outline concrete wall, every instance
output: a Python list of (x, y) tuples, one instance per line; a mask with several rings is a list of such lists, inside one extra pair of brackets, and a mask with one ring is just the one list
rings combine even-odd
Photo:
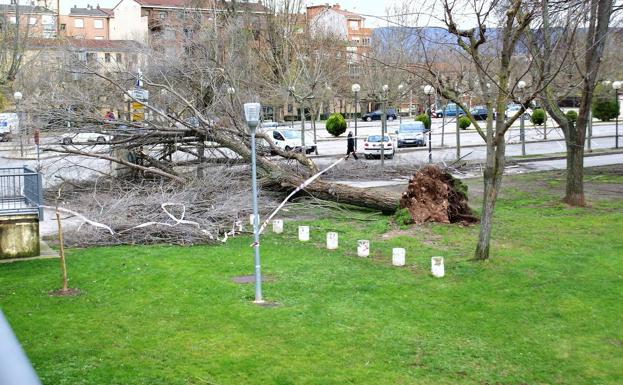
[(148, 25), (148, 16), (142, 16), (142, 10), (140, 4), (133, 0), (122, 0), (114, 9), (114, 18), (111, 19), (110, 26), (110, 40), (135, 40), (142, 43), (146, 43), (149, 34)]
[(0, 259), (28, 257), (39, 256), (40, 252), (39, 223), (37, 215), (15, 215), (11, 216), (0, 216)]

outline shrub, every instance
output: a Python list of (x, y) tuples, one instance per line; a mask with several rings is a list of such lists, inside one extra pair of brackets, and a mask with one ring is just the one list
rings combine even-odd
[(546, 114), (544, 110), (539, 108), (533, 111), (531, 118), (531, 122), (536, 125), (541, 125), (545, 122), (546, 118)]
[(568, 110), (570, 111), (567, 111), (565, 115), (566, 115), (567, 120), (571, 123), (575, 123), (576, 122), (578, 117), (578, 113), (577, 112), (573, 110)]
[(461, 116), (459, 119), (459, 127), (464, 130), (468, 128), (471, 124), (471, 120), (466, 116)]
[(346, 121), (342, 115), (338, 113), (334, 113), (329, 116), (326, 123), (326, 130), (332, 135), (337, 137), (345, 132), (347, 127)]
[(424, 125), (427, 130), (430, 130), (431, 124), (430, 120), (427, 114), (421, 114), (415, 117), (415, 121), (419, 121), (423, 122)]
[(602, 121), (609, 121), (617, 116), (619, 111), (619, 106), (616, 100), (610, 99), (598, 98), (594, 98), (592, 109), (592, 113), (594, 117)]

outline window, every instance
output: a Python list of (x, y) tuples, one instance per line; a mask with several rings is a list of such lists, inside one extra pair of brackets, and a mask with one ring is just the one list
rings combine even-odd
[(95, 36), (94, 39), (97, 40), (102, 40), (105, 38), (102, 36)]
[(80, 18), (76, 18), (75, 20), (74, 18), (74, 27), (77, 28), (83, 28), (84, 26), (84, 20)]
[(61, 25), (60, 23), (60, 29), (61, 31), (65, 31), (66, 29), (66, 24), (62, 23)]
[(95, 53), (90, 52), (86, 53), (86, 61), (90, 63), (95, 62), (97, 58), (97, 54)]
[(161, 19), (161, 20), (166, 18), (167, 16), (167, 12), (163, 11), (160, 11), (158, 15), (159, 19)]
[(117, 53), (116, 56), (116, 62), (118, 63), (122, 63), (122, 55), (121, 53)]
[(36, 25), (37, 23), (37, 18), (35, 17), (29, 17), (29, 25)]
[(277, 131), (274, 131), (273, 134), (273, 138), (276, 140), (283, 141), (285, 140), (281, 134)]
[(106, 63), (110, 63), (111, 61), (111, 54), (109, 53), (105, 53), (105, 61)]
[(350, 21), (349, 24), (351, 30), (358, 30), (359, 28), (359, 21)]
[(97, 29), (102, 29), (104, 28), (103, 24), (103, 20), (99, 19), (95, 19), (93, 23), (94, 23), (94, 28)]

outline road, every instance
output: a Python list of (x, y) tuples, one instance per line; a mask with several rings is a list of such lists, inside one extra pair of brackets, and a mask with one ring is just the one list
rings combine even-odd
[[(110, 172), (111, 166), (108, 161), (75, 156), (61, 156), (43, 153), (41, 165), (46, 185), (55, 184), (58, 176), (75, 179), (84, 179)], [(547, 133), (548, 141), (543, 141), (543, 129), (528, 127), (526, 131), (526, 154), (531, 155), (565, 153), (565, 144), (559, 129), (551, 128)], [(441, 119), (434, 119), (432, 134), (433, 149), (432, 154), (434, 162), (451, 162), (456, 160), (456, 131), (450, 131), (443, 135), (444, 146), (441, 148), (442, 136)], [(26, 146), (26, 157), (31, 159), (19, 159), (19, 144), (13, 143), (0, 143), (0, 166), (17, 166), (28, 165), (36, 168), (36, 153), (33, 146)], [(468, 160), (481, 160), (485, 158), (486, 151), (481, 137), (473, 130), (460, 132), (461, 150), (461, 158)], [(322, 164), (322, 157), (332, 158), (346, 153), (346, 138), (331, 138), (323, 128), (317, 127), (319, 157), (317, 161)], [(600, 124), (593, 127), (592, 149), (600, 149), (613, 148), (615, 128), (614, 124)], [(398, 148), (395, 159), (385, 161), (389, 164), (405, 163), (425, 163), (428, 159), (428, 148)], [(518, 127), (514, 127), (508, 132), (506, 155), (511, 156), (521, 156), (521, 146), (518, 142), (519, 136)], [(380, 122), (360, 122), (358, 129), (360, 150), (365, 135), (380, 132)], [(608, 164), (623, 163), (623, 154), (606, 158)], [(389, 122), (389, 133), (398, 128), (398, 122)], [(556, 163), (558, 168), (564, 168), (564, 159)], [(98, 150), (107, 151), (106, 146), (98, 146)], [(620, 143), (623, 148), (623, 137), (619, 137)], [(86, 150), (91, 150), (93, 146), (84, 146)], [(372, 160), (369, 162), (379, 162), (379, 160)], [(455, 127), (451, 122), (450, 127)], [(325, 132), (320, 136), (320, 131)]]

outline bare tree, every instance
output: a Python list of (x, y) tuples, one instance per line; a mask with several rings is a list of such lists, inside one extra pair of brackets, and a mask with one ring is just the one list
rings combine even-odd
[[(548, 112), (561, 128), (566, 140), (567, 152), (567, 166), (566, 189), (564, 201), (573, 206), (586, 206), (586, 201), (583, 186), (583, 172), (584, 149), (593, 96), (608, 34), (610, 22), (613, 15), (613, 0), (583, 0), (569, 2), (545, 1), (541, 2), (540, 13), (541, 26), (536, 32), (526, 31), (528, 45), (537, 64), (535, 70), (549, 77), (554, 76), (558, 70), (556, 60), (565, 62), (567, 66), (565, 73), (569, 76), (563, 80), (569, 82), (575, 79), (576, 83), (571, 88), (553, 83), (548, 83), (539, 97)], [(580, 89), (579, 111), (576, 124), (569, 120), (559, 106), (559, 96), (575, 89)], [(561, 48), (574, 53), (571, 55), (560, 55)]]

